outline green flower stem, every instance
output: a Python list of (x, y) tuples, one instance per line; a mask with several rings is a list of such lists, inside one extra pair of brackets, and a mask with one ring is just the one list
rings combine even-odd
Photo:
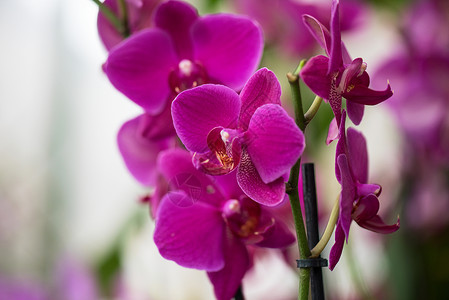
[(324, 249), (328, 243), (331, 237), (336, 223), (338, 218), (339, 212), (339, 203), (340, 195), (339, 195), (336, 200), (333, 207), (330, 217), (324, 233), (320, 240), (311, 251), (311, 255), (310, 258), (315, 258), (319, 256)]
[(122, 27), (122, 31), (120, 31), (120, 32), (124, 38), (126, 38), (130, 36), (130, 32), (128, 20), (128, 12), (125, 0), (118, 0), (119, 4), (119, 8), (120, 14), (122, 17), (121, 21)]
[[(309, 248), (300, 204), (298, 189), (298, 184), (300, 165), (300, 158), (298, 160), (291, 170), (290, 173), (290, 178), (288, 184), (288, 193), (295, 225), (297, 240), (299, 251), (299, 255), (300, 259), (305, 259), (310, 256), (310, 252)], [(310, 272), (310, 268), (299, 268), (299, 289), (298, 300), (308, 300), (309, 292)]]
[[(299, 177), (301, 160), (299, 159), (292, 168), (290, 172), (290, 176), (287, 185), (287, 193), (288, 193), (295, 225), (300, 259), (305, 259), (309, 257), (311, 253), (308, 244), (300, 203), (298, 189), (298, 181)], [(295, 121), (299, 128), (304, 132), (306, 125), (302, 104), (302, 100), (300, 92), (299, 79), (298, 74), (302, 63), (293, 74), (289, 73), (287, 76), (291, 89), (295, 112)], [(310, 272), (310, 268), (299, 268), (299, 289), (298, 300), (307, 300), (309, 296)]]
[[(103, 3), (99, 0), (91, 0), (96, 4), (97, 4), (101, 12), (104, 16), (115, 28), (115, 29), (125, 38), (129, 36), (128, 20), (127, 14), (126, 7), (124, 0), (119, 0), (119, 2), (120, 8), (123, 14), (122, 15), (124, 16), (122, 20), (108, 7)], [(124, 6), (124, 9), (121, 7)]]
[(312, 120), (318, 111), (319, 109), (323, 99), (321, 97), (317, 96), (316, 96), (312, 104), (304, 116), (306, 125)]

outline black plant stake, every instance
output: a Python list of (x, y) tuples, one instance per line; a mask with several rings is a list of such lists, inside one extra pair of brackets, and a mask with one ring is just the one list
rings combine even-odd
[[(303, 186), (303, 190), (307, 231), (309, 248), (312, 249), (319, 241), (318, 215), (317, 208), (317, 203), (314, 166), (313, 163), (307, 163), (302, 165)], [(327, 261), (319, 256), (316, 258), (302, 260), (298, 261), (298, 267), (310, 267), (311, 292), (313, 300), (324, 300), (324, 291), (322, 273), (322, 269), (320, 268), (327, 266)]]

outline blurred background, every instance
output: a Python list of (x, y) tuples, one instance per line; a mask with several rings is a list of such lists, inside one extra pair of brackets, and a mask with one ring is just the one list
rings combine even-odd
[[(140, 108), (114, 89), (100, 68), (108, 53), (98, 37), (97, 23), (98, 6), (91, 0), (76, 0), (1, 1), (0, 6), (0, 300), (33, 299), (105, 299), (156, 300), (213, 299), (212, 288), (204, 272), (184, 269), (160, 256), (152, 240), (153, 222), (147, 206), (138, 201), (153, 190), (139, 185), (127, 171), (116, 145), (116, 133), (124, 122), (140, 114)], [(327, 299), (449, 299), (449, 109), (449, 2), (445, 0), (370, 0), (341, 0), (343, 39), (352, 57), (362, 57), (367, 64), (373, 88), (384, 89), (388, 79), (395, 95), (383, 104), (365, 109), (365, 119), (358, 128), (366, 135), (370, 157), (370, 180), (382, 184), (381, 215), (387, 223), (394, 223), (399, 214), (402, 228), (392, 235), (383, 236), (362, 229), (354, 223), (340, 262), (334, 271), (324, 270)], [(256, 19), (264, 29), (266, 47), (261, 65), (273, 69), (283, 86), (283, 102), (289, 107), (289, 92), (285, 74), (295, 69), (299, 61), (321, 52), (301, 23), (300, 15), (312, 11), (322, 14), (324, 23), (330, 15), (330, 0), (198, 0), (190, 2), (199, 9), (200, 14), (223, 11), (247, 14)], [(325, 227), (332, 204), (340, 189), (333, 170), (335, 145), (326, 146), (324, 142), (333, 112), (323, 104), (317, 117), (308, 128), (306, 161), (314, 162), (316, 166), (321, 228)], [(295, 299), (297, 285), (296, 272), (275, 253), (262, 256), (243, 282), (247, 299)], [(304, 86), (303, 95), (307, 106), (314, 97)], [(329, 245), (323, 256), (328, 257)]]

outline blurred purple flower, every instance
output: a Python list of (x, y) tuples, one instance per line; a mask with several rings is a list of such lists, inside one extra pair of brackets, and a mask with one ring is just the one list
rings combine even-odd
[(446, 29), (449, 28), (449, 2), (446, 0), (422, 0), (414, 3), (411, 9), (405, 17), (403, 25), (403, 34), (408, 44), (412, 47), (411, 51), (415, 53), (426, 54), (432, 52), (439, 52), (448, 53), (449, 45), (449, 36)]
[(191, 162), (191, 155), (186, 151), (178, 149), (164, 151), (160, 156), (158, 164), (161, 172), (168, 180), (184, 174), (190, 174), (190, 178), (195, 178), (194, 185), (182, 184), (178, 190), (168, 193), (161, 202), (156, 219), (156, 225), (154, 240), (162, 256), (183, 266), (207, 271), (209, 278), (213, 285), (216, 297), (220, 300), (228, 300), (233, 297), (241, 283), (243, 277), (251, 265), (247, 245), (272, 248), (282, 248), (286, 247), (295, 241), (295, 237), (280, 220), (276, 219), (269, 209), (258, 204), (247, 197), (241, 190), (236, 182), (235, 173), (218, 177), (211, 177), (195, 169)]
[(95, 279), (93, 273), (82, 263), (72, 258), (66, 258), (60, 262), (59, 267), (56, 273), (57, 290), (59, 299), (72, 300), (97, 300), (99, 297)]
[(360, 226), (371, 231), (386, 234), (394, 232), (399, 229), (399, 218), (396, 224), (390, 225), (385, 224), (378, 214), (380, 204), (378, 198), (381, 192), (381, 186), (377, 184), (368, 184), (368, 156), (365, 138), (361, 133), (352, 128), (348, 128), (346, 138), (345, 127), (346, 112), (344, 110), (341, 117), (340, 136), (336, 150), (336, 176), (342, 187), (340, 198), (340, 210), (335, 233), (335, 243), (331, 250), (329, 260), (329, 268), (332, 270), (339, 261), (343, 248), (345, 238), (348, 239), (350, 226), (353, 219)]
[(438, 53), (431, 52), (424, 55), (400, 54), (384, 63), (375, 75), (379, 78), (384, 78), (388, 75), (393, 84), (397, 87), (397, 91), (388, 103), (388, 107), (392, 109), (398, 124), (405, 133), (408, 141), (414, 150), (429, 161), (439, 159), (448, 163), (449, 145), (447, 135), (449, 131), (448, 124), (449, 89), (449, 55), (444, 56)]
[(10, 300), (44, 300), (48, 299), (45, 293), (43, 288), (39, 285), (35, 283), (30, 281), (7, 278), (0, 274), (0, 299)]
[(109, 51), (109, 56), (103, 68), (114, 87), (143, 108), (147, 112), (153, 114), (160, 113), (166, 106), (169, 100), (174, 98), (179, 92), (206, 83), (218, 83), (226, 85), (235, 90), (240, 90), (245, 82), (258, 66), (263, 51), (263, 40), (261, 30), (255, 22), (245, 17), (228, 14), (216, 14), (199, 17), (195, 9), (187, 3), (176, 1), (167, 1), (158, 6), (154, 15), (154, 21), (155, 27), (143, 30), (127, 39)]
[[(239, 12), (246, 14), (258, 21), (261, 25), (268, 43), (274, 43), (279, 46), (279, 50), (284, 51), (295, 56), (300, 55), (306, 55), (315, 48), (314, 39), (308, 32), (306, 27), (302, 20), (301, 16), (305, 14), (314, 15), (321, 23), (329, 25), (329, 15), (330, 3), (326, 2), (320, 2), (316, 3), (309, 1), (279, 0), (234, 0), (234, 4)], [(362, 4), (358, 1), (344, 1), (344, 12), (347, 16), (343, 15), (342, 30), (347, 30), (352, 29), (358, 26), (363, 18), (364, 12)]]
[[(141, 30), (152, 26), (152, 22), (151, 15), (153, 14), (155, 7), (163, 0), (124, 0), (126, 4), (128, 27), (131, 35)], [(100, 38), (108, 51), (125, 39), (122, 34), (113, 26), (100, 11), (97, 18), (97, 26)], [(120, 20), (123, 16), (118, 7), (119, 0), (105, 0), (103, 3), (115, 13)]]
[(410, 187), (412, 190), (406, 204), (405, 211), (409, 226), (414, 230), (419, 231), (419, 237), (427, 237), (433, 234), (442, 232), (447, 229), (447, 224), (449, 224), (449, 195), (449, 191), (447, 183), (447, 170), (439, 170), (431, 165), (426, 168), (420, 168), (420, 172), (416, 176), (414, 185)]
[(379, 81), (384, 79), (388, 76), (397, 89), (388, 105), (395, 115), (395, 119), (400, 127), (404, 132), (408, 143), (407, 156), (413, 156), (418, 160), (449, 167), (449, 141), (448, 137), (449, 129), (448, 107), (449, 103), (449, 87), (447, 83), (449, 79), (449, 38), (447, 34), (449, 10), (449, 2), (440, 0), (418, 1), (406, 16), (401, 37), (403, 38), (400, 50), (395, 53), (390, 59), (384, 62), (377, 72), (374, 84), (379, 86)]
[(178, 95), (172, 105), (172, 111), (174, 126), (179, 137), (188, 150), (195, 153), (193, 161), (197, 168), (211, 175), (222, 175), (237, 169), (237, 181), (244, 192), (252, 199), (262, 204), (271, 206), (279, 204), (285, 198), (285, 179), (290, 169), (303, 152), (305, 145), (304, 135), (280, 105), (280, 99), (281, 91), (279, 83), (274, 73), (264, 67), (255, 73), (248, 81), (239, 96), (236, 92), (225, 86), (208, 84), (184, 92)]
[(305, 23), (314, 37), (325, 51), (329, 57), (320, 55), (311, 58), (302, 69), (300, 75), (307, 86), (317, 95), (328, 101), (333, 111), (338, 127), (341, 119), (342, 97), (347, 100), (347, 108), (350, 119), (357, 125), (361, 122), (364, 110), (364, 105), (375, 105), (382, 102), (391, 97), (392, 93), (389, 83), (385, 91), (376, 91), (368, 88), (370, 81), (369, 76), (365, 70), (367, 66), (361, 58), (351, 59), (341, 39), (339, 9), (339, 0), (333, 0), (330, 27), (330, 31), (314, 17), (307, 15), (303, 16)]
[(126, 166), (135, 179), (145, 186), (155, 186), (158, 180), (157, 177), (156, 163), (157, 155), (161, 151), (175, 146), (175, 132), (172, 123), (169, 106), (161, 114), (154, 116), (145, 113), (135, 118), (124, 123), (120, 129), (117, 136), (117, 141), (119, 149)]

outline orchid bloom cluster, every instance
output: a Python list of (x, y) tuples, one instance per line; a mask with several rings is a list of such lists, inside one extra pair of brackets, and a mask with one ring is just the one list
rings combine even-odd
[[(449, 120), (447, 107), (449, 96), (449, 90), (447, 84), (449, 77), (449, 35), (447, 34), (449, 9), (448, 2), (443, 0), (431, 0), (429, 1), (417, 1), (406, 14), (402, 26), (405, 29), (401, 35), (404, 40), (405, 47), (398, 47), (389, 59), (381, 65), (376, 74), (377, 81), (388, 76), (398, 90), (388, 103), (388, 107), (394, 115), (398, 125), (405, 138), (406, 143), (403, 149), (405, 158), (402, 164), (402, 172), (405, 179), (404, 189), (408, 190), (404, 210), (410, 226), (421, 231), (425, 237), (440, 231), (449, 224), (449, 216), (445, 213), (449, 207), (449, 191), (446, 179), (449, 168)], [(426, 28), (425, 33), (421, 28)]]
[[(124, 124), (117, 135), (119, 150), (130, 173), (143, 185), (155, 189), (148, 198), (156, 224), (154, 240), (162, 256), (182, 266), (206, 271), (213, 286), (217, 299), (231, 299), (239, 289), (243, 278), (252, 265), (252, 254), (258, 247), (284, 249), (296, 241), (284, 219), (277, 217), (273, 208), (285, 202), (290, 171), (299, 160), (305, 149), (304, 133), (281, 105), (281, 86), (274, 73), (266, 68), (258, 69), (263, 50), (263, 35), (259, 24), (248, 17), (223, 13), (199, 16), (195, 8), (182, 1), (132, 0), (106, 0), (98, 17), (98, 28), (101, 38), (109, 52), (103, 69), (113, 86), (141, 108), (142, 114)], [(361, 58), (351, 59), (341, 39), (338, 0), (333, 0), (329, 30), (315, 18), (309, 15), (302, 16), (305, 25), (329, 56), (315, 56), (306, 63), (298, 75), (315, 94), (329, 103), (336, 117), (330, 127), (328, 143), (337, 138), (336, 175), (342, 187), (338, 220), (336, 226), (335, 244), (331, 251), (330, 268), (334, 268), (342, 252), (344, 239), (348, 240), (350, 221), (355, 220), (362, 228), (382, 233), (395, 232), (400, 224), (386, 225), (378, 215), (380, 186), (368, 183), (368, 164), (365, 138), (361, 133), (351, 128), (346, 131), (346, 111), (342, 109), (342, 98), (347, 100), (346, 107), (349, 117), (357, 125), (362, 121), (364, 105), (376, 105), (393, 95), (390, 86), (381, 92), (370, 89), (366, 65)], [(104, 9), (123, 22), (120, 32), (106, 16)]]

